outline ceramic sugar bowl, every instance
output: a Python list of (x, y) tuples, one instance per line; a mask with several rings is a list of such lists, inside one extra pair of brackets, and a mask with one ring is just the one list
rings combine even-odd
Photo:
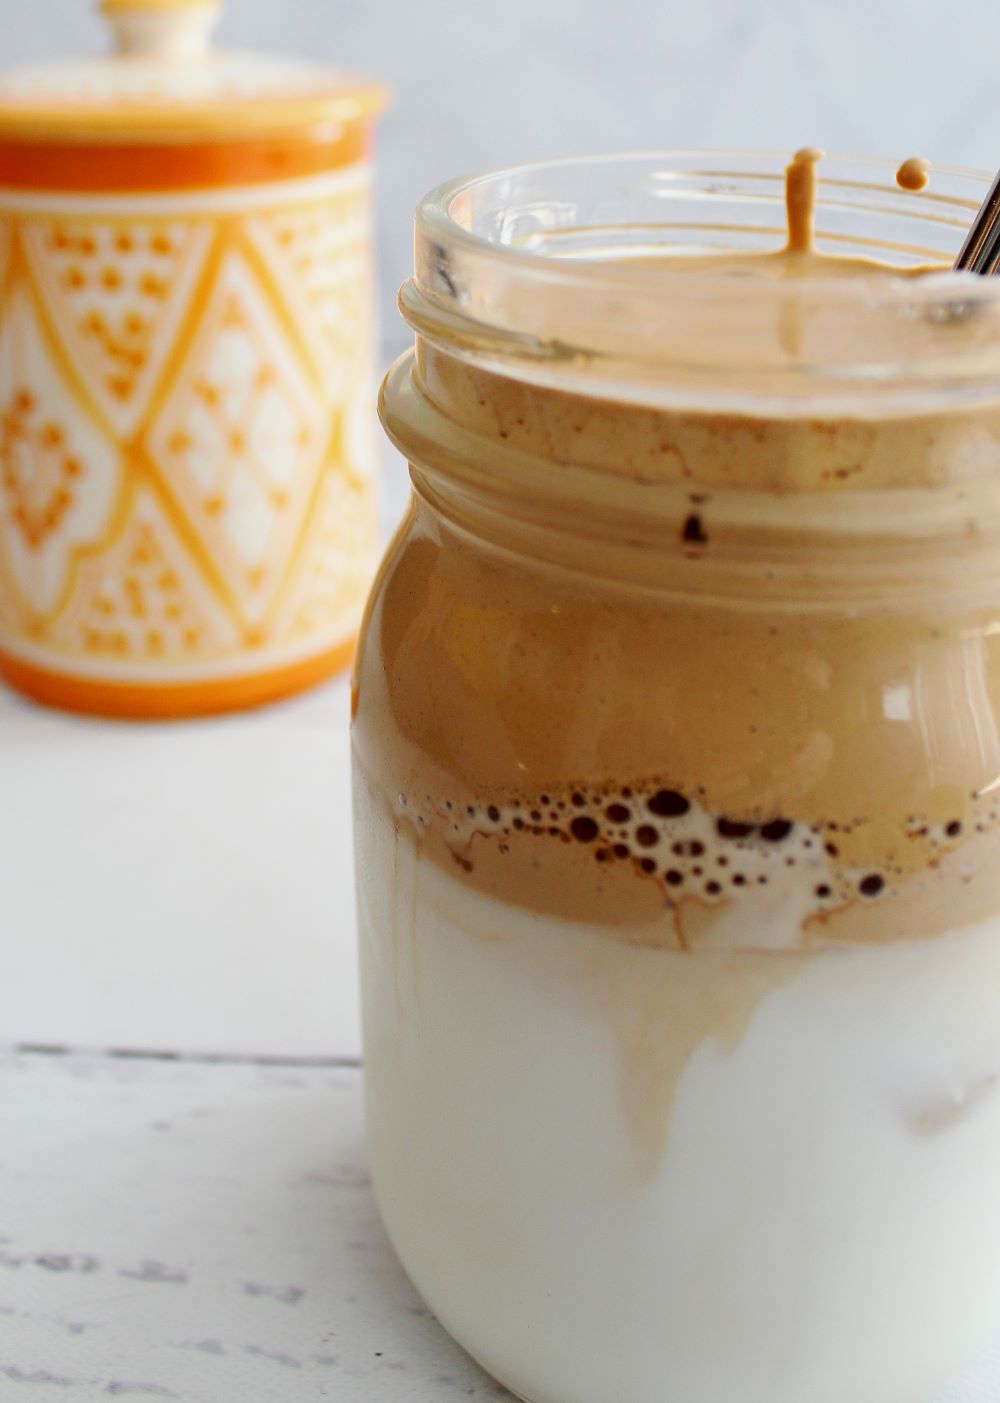
[(51, 705), (118, 716), (182, 716), (254, 705), (298, 690), (332, 673), (350, 658), (376, 535), (371, 456), (372, 254), (369, 163), (372, 123), (384, 100), (379, 85), (300, 61), (218, 53), (209, 44), (219, 7), (215, 0), (104, 0), (117, 51), (105, 58), (49, 64), (0, 77), (0, 672), (17, 688)]

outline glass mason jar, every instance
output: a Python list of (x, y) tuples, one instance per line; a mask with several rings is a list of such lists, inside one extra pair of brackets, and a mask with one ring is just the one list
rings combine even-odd
[[(417, 345), (388, 375), (381, 408), (388, 433), (410, 462), (414, 495), (370, 599), (355, 676), (355, 789), (369, 1145), (375, 1188), (389, 1234), (414, 1282), (446, 1327), (496, 1378), (535, 1403), (925, 1403), (976, 1365), (1000, 1319), (1000, 287), (956, 276), (728, 277), (704, 259), (679, 274), (670, 258), (781, 245), (783, 159), (753, 155), (658, 154), (535, 166), (447, 185), (418, 211), (415, 276), (401, 296)], [(905, 268), (949, 259), (982, 196), (980, 176), (936, 171), (927, 197), (897, 191), (887, 163), (828, 160), (821, 169), (817, 247)]]

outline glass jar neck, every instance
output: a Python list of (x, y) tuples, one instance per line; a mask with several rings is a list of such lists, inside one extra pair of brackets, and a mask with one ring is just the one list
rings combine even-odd
[(401, 293), (401, 309), (416, 334), (416, 354), (391, 374), (382, 403), (386, 428), (413, 465), (418, 491), (454, 522), (508, 548), (654, 584), (743, 598), (768, 593), (825, 603), (994, 589), (1000, 539), (1000, 284), (947, 273), (910, 278), (906, 271), (948, 261), (985, 184), (969, 172), (934, 172), (933, 199), (922, 204), (895, 188), (885, 163), (824, 161), (815, 216), (819, 261), (783, 247), (785, 156), (660, 154), (522, 168), (455, 184), (430, 195), (418, 213), (415, 275)]
[[(453, 528), (489, 547), (588, 575), (658, 590), (820, 609), (991, 594), (1000, 586), (1000, 490), (996, 476), (1000, 425), (1000, 405), (889, 419), (824, 419), (652, 408), (554, 390), (478, 367), (418, 339), (417, 348), (392, 368), (380, 404), (387, 432), (410, 462), (414, 484), (421, 498)], [(863, 462), (869, 485), (855, 486)]]

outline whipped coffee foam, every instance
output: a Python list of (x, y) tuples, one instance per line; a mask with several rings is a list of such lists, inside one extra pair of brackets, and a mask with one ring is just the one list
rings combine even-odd
[[(857, 904), (891, 899), (911, 873), (899, 863), (866, 868), (848, 865), (842, 860), (866, 826), (864, 820), (806, 824), (776, 814), (752, 819), (708, 813), (698, 800), (672, 788), (646, 784), (593, 788), (574, 786), (564, 791), (476, 804), (424, 794), (400, 793), (396, 800), (394, 824), (408, 826), (432, 854), (444, 848), (452, 857), (458, 881), (497, 893), (494, 873), (503, 871), (503, 859), (551, 868), (554, 883), (564, 879), (558, 857), (565, 847), (585, 852), (602, 873), (614, 869), (658, 890), (669, 932), (658, 931), (655, 943), (675, 942), (681, 947), (727, 939), (711, 913), (724, 905), (747, 909), (764, 904), (774, 914), (767, 927), (751, 927), (765, 948), (792, 948), (804, 942), (804, 933), (812, 926), (813, 940), (821, 940), (827, 916)], [(921, 815), (909, 815), (902, 828), (903, 841), (917, 852), (920, 865), (936, 869), (946, 857), (961, 869), (966, 821), (955, 816), (936, 823)], [(997, 809), (987, 799), (969, 829), (984, 834), (997, 820)], [(488, 873), (485, 883), (476, 876), (479, 865)], [(750, 936), (745, 926), (737, 945)]]

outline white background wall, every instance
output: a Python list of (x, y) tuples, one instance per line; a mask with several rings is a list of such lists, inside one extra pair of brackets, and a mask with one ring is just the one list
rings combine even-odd
[[(229, 46), (274, 48), (324, 58), (386, 77), (396, 93), (395, 106), (382, 125), (380, 210), (384, 329), (390, 342), (402, 341), (393, 303), (395, 289), (409, 268), (411, 211), (420, 194), (443, 178), (491, 165), (561, 154), (665, 145), (794, 147), (811, 142), (835, 150), (901, 157), (918, 152), (937, 160), (995, 168), (1000, 162), (1000, 12), (994, 0), (968, 0), (961, 6), (936, 0), (549, 0), (229, 0), (221, 37)], [(0, 0), (0, 63), (102, 45), (95, 0)]]

